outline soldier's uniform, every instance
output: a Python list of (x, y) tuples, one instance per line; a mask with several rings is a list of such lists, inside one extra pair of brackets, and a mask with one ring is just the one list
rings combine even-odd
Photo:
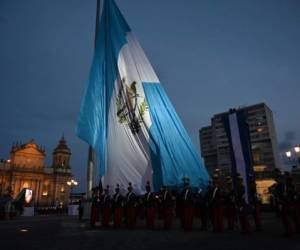
[(214, 177), (213, 182), (213, 188), (211, 193), (210, 202), (211, 211), (212, 215), (213, 229), (214, 232), (223, 232), (224, 227), (223, 222), (223, 194), (221, 189), (219, 183), (218, 177)]
[(203, 191), (200, 191), (197, 195), (196, 197), (197, 201), (197, 205), (199, 210), (199, 214), (201, 222), (201, 229), (202, 231), (206, 231), (207, 230), (208, 218), (208, 211), (206, 195)]
[(164, 187), (162, 190), (161, 196), (160, 201), (161, 199), (161, 205), (163, 214), (164, 228), (164, 229), (168, 229), (172, 226), (173, 220), (173, 201), (171, 192), (167, 189), (169, 188)]
[(255, 179), (254, 179), (250, 181), (249, 189), (250, 193), (250, 200), (252, 207), (252, 214), (253, 216), (256, 229), (256, 231), (260, 231), (262, 229), (261, 216), (261, 207), (260, 200), (257, 194), (256, 190), (256, 186)]
[(300, 232), (300, 192), (298, 191), (299, 192), (295, 192), (295, 210), (294, 215), (296, 227), (297, 231)]
[(179, 186), (176, 186), (176, 188), (173, 193), (173, 195), (175, 198), (175, 214), (177, 218), (181, 218), (182, 209), (181, 200), (181, 195)]
[(79, 221), (81, 221), (83, 216), (84, 210), (84, 208), (82, 204), (82, 200), (79, 200), (78, 209), (78, 217)]
[(184, 185), (184, 189), (181, 195), (182, 213), (182, 226), (184, 230), (188, 231), (192, 230), (193, 217), (194, 209), (194, 204), (193, 195), (191, 190), (189, 186), (189, 182), (187, 180), (186, 183)]
[(146, 222), (147, 228), (152, 229), (154, 228), (155, 220), (156, 209), (155, 204), (155, 195), (152, 191), (151, 193), (151, 187), (149, 182), (147, 182), (146, 188), (146, 192), (144, 196), (143, 197), (143, 203), (145, 210)]
[(235, 194), (232, 186), (232, 182), (231, 178), (227, 178), (226, 188), (224, 196), (225, 213), (227, 221), (227, 226), (228, 230), (234, 230), (234, 224), (236, 216), (236, 215)]
[(91, 213), (90, 222), (91, 227), (94, 227), (97, 221), (99, 221), (100, 212), (101, 202), (100, 192), (98, 190), (94, 195), (92, 199)]
[(213, 181), (209, 181), (207, 188), (207, 190), (205, 194), (204, 198), (207, 214), (207, 216), (211, 224), (213, 223), (212, 213), (211, 200), (211, 199), (214, 189), (212, 182)]
[(109, 192), (109, 187), (108, 185), (104, 191), (104, 195), (102, 197), (102, 226), (106, 228), (107, 227), (109, 226), (110, 216), (110, 209), (111, 203)]
[(294, 216), (293, 218), (294, 210), (294, 206), (295, 190), (293, 185), (289, 176), (286, 176), (286, 180), (284, 182), (284, 179), (282, 175), (278, 180), (275, 190), (276, 194), (276, 199), (278, 204), (280, 216), (282, 220), (285, 229), (285, 233), (287, 236), (291, 236), (295, 231)]
[(238, 177), (236, 200), (236, 204), (239, 210), (239, 216), (240, 226), (242, 233), (250, 233), (251, 230), (249, 221), (247, 208), (247, 204), (245, 200), (245, 187), (243, 184), (243, 179), (240, 177)]
[(136, 224), (136, 212), (137, 198), (133, 191), (132, 185), (130, 182), (128, 188), (128, 192), (126, 195), (126, 217), (127, 227), (131, 229), (135, 228)]
[(123, 203), (124, 198), (123, 197), (120, 193), (120, 189), (118, 184), (115, 190), (115, 194), (113, 196), (112, 202), (112, 206), (114, 218), (114, 228), (118, 229), (119, 228), (121, 227), (122, 221)]

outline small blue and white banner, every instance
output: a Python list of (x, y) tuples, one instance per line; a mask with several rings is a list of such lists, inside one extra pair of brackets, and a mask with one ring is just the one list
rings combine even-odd
[(247, 203), (248, 203), (251, 196), (249, 188), (250, 180), (254, 175), (252, 156), (250, 136), (249, 128), (247, 123), (245, 114), (243, 110), (230, 110), (229, 114), (223, 117), (224, 125), (227, 136), (229, 140), (230, 147), (232, 168), (231, 170), (233, 182), (234, 186), (236, 186), (237, 176), (239, 174), (243, 180), (243, 183), (245, 187), (245, 199)]

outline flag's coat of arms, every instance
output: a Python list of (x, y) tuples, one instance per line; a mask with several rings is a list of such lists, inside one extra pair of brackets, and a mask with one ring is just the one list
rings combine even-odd
[(126, 84), (126, 80), (123, 77), (121, 86), (119, 86), (119, 91), (118, 96), (116, 101), (117, 109), (117, 114), (120, 123), (126, 123), (131, 130), (133, 134), (139, 133), (141, 127), (140, 125), (143, 121), (143, 117), (145, 113), (148, 109), (147, 108), (147, 104), (144, 96), (139, 95), (137, 91), (136, 85), (136, 81), (132, 82), (129, 86)]
[(82, 103), (77, 126), (77, 135), (94, 148), (100, 159), (100, 172), (105, 184), (115, 185), (117, 183), (126, 188), (128, 182), (132, 182), (136, 192), (142, 193), (148, 179), (157, 191), (162, 185), (171, 186), (181, 185), (183, 177), (189, 176), (191, 186), (204, 188), (207, 184), (209, 177), (196, 149), (193, 145), (176, 112), (165, 92), (143, 50), (134, 36), (124, 18), (113, 0), (105, 0), (100, 25), (100, 33), (97, 38), (96, 49), (88, 83)]

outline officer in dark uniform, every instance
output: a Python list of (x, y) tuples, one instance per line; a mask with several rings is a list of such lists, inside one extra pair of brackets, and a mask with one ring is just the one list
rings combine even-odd
[(238, 208), (239, 213), (239, 217), (241, 232), (246, 234), (250, 233), (251, 230), (248, 215), (248, 204), (246, 203), (245, 196), (245, 187), (243, 183), (243, 180), (239, 174), (237, 177), (237, 182), (236, 201), (236, 205)]
[(170, 229), (172, 225), (173, 221), (173, 202), (172, 195), (168, 188), (164, 186), (162, 189), (161, 195), (160, 196), (160, 200), (162, 209), (164, 225), (164, 229)]
[(134, 192), (133, 193), (133, 188), (131, 183), (129, 183), (128, 187), (128, 191), (126, 195), (126, 217), (127, 227), (131, 229), (134, 229), (136, 225), (136, 214), (137, 198)]
[(92, 201), (91, 212), (90, 223), (91, 227), (94, 227), (97, 221), (99, 221), (100, 214), (101, 202), (100, 191), (97, 189), (93, 190), (93, 196)]
[(214, 176), (213, 179), (213, 189), (210, 195), (210, 204), (212, 216), (213, 227), (213, 231), (216, 232), (223, 232), (224, 227), (223, 222), (223, 194), (220, 185), (219, 177), (218, 176)]
[(256, 229), (256, 231), (260, 231), (262, 230), (261, 215), (261, 202), (257, 194), (255, 178), (253, 176), (250, 180), (249, 191), (250, 196), (251, 196), (249, 200), (251, 204), (252, 210), (252, 214), (253, 216)]
[(145, 209), (146, 223), (148, 229), (153, 229), (154, 227), (155, 222), (156, 206), (155, 208), (156, 202), (155, 195), (151, 190), (150, 182), (148, 181), (146, 185), (146, 192), (144, 196), (143, 197), (143, 205)]
[(207, 217), (210, 223), (213, 224), (212, 211), (211, 202), (211, 198), (214, 190), (213, 183), (211, 180), (209, 180), (206, 193), (205, 194), (204, 199), (207, 213)]
[(180, 189), (178, 185), (176, 185), (176, 187), (173, 193), (173, 197), (175, 198), (175, 214), (177, 218), (181, 218), (182, 209), (181, 198), (181, 194)]
[(110, 212), (111, 202), (109, 192), (109, 186), (108, 184), (104, 190), (104, 194), (102, 198), (102, 225), (105, 229), (106, 228), (109, 226), (110, 216)]
[(82, 200), (79, 200), (78, 205), (78, 217), (79, 221), (82, 221), (83, 214), (84, 212), (84, 208), (82, 202)]
[(195, 204), (195, 208), (196, 206), (198, 210), (198, 215), (200, 216), (201, 224), (201, 231), (205, 231), (207, 230), (208, 218), (208, 211), (206, 199), (206, 193), (201, 189), (199, 189), (197, 194), (195, 196), (195, 200), (196, 200)]
[(280, 208), (278, 196), (279, 185), (281, 185), (283, 180), (282, 174), (280, 170), (277, 168), (275, 168), (274, 172), (274, 176), (275, 184), (274, 184), (270, 187), (269, 188), (269, 192), (271, 193), (272, 201), (273, 208), (274, 208), (278, 216), (280, 217)]
[(300, 232), (300, 194), (299, 190), (295, 190), (295, 204), (294, 208), (295, 206), (294, 218), (296, 226), (297, 233), (298, 232)]
[(293, 215), (293, 206), (295, 195), (295, 191), (294, 186), (292, 182), (292, 180), (288, 173), (286, 173), (285, 176), (281, 175), (281, 176), (277, 178), (277, 183), (275, 189), (276, 197), (276, 201), (278, 205), (280, 216), (285, 229), (285, 235), (289, 237), (295, 232), (295, 227)]
[(124, 198), (120, 193), (120, 187), (118, 183), (115, 189), (115, 193), (113, 196), (112, 202), (112, 206), (114, 218), (114, 228), (117, 229), (121, 227), (122, 220), (123, 208), (123, 204)]
[(236, 212), (235, 197), (235, 193), (233, 188), (232, 181), (231, 177), (228, 176), (226, 179), (226, 187), (224, 195), (224, 199), (225, 213), (227, 221), (227, 226), (228, 230), (234, 230), (234, 224), (236, 217)]
[(184, 189), (181, 195), (182, 213), (182, 226), (185, 231), (191, 231), (192, 229), (193, 218), (194, 208), (194, 203), (193, 196), (192, 192), (190, 188), (189, 180), (187, 177), (184, 181)]

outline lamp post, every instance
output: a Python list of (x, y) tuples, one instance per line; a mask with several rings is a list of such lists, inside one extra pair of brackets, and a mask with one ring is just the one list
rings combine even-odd
[(291, 151), (287, 151), (286, 154), (286, 156), (290, 162), (291, 159), (292, 153)]
[(286, 151), (285, 154), (288, 160), (288, 165), (292, 164), (292, 160), (291, 162), (292, 158), (292, 151), (288, 150), (290, 151)]
[[(71, 196), (74, 186), (75, 188), (78, 184), (78, 182), (73, 179), (72, 179), (66, 183), (68, 184), (66, 185), (70, 186), (70, 192), (71, 190), (70, 195)], [(70, 200), (70, 201), (72, 205), (72, 197)]]
[(297, 156), (297, 164), (299, 168), (300, 166), (300, 145), (296, 145), (294, 148), (294, 150)]

